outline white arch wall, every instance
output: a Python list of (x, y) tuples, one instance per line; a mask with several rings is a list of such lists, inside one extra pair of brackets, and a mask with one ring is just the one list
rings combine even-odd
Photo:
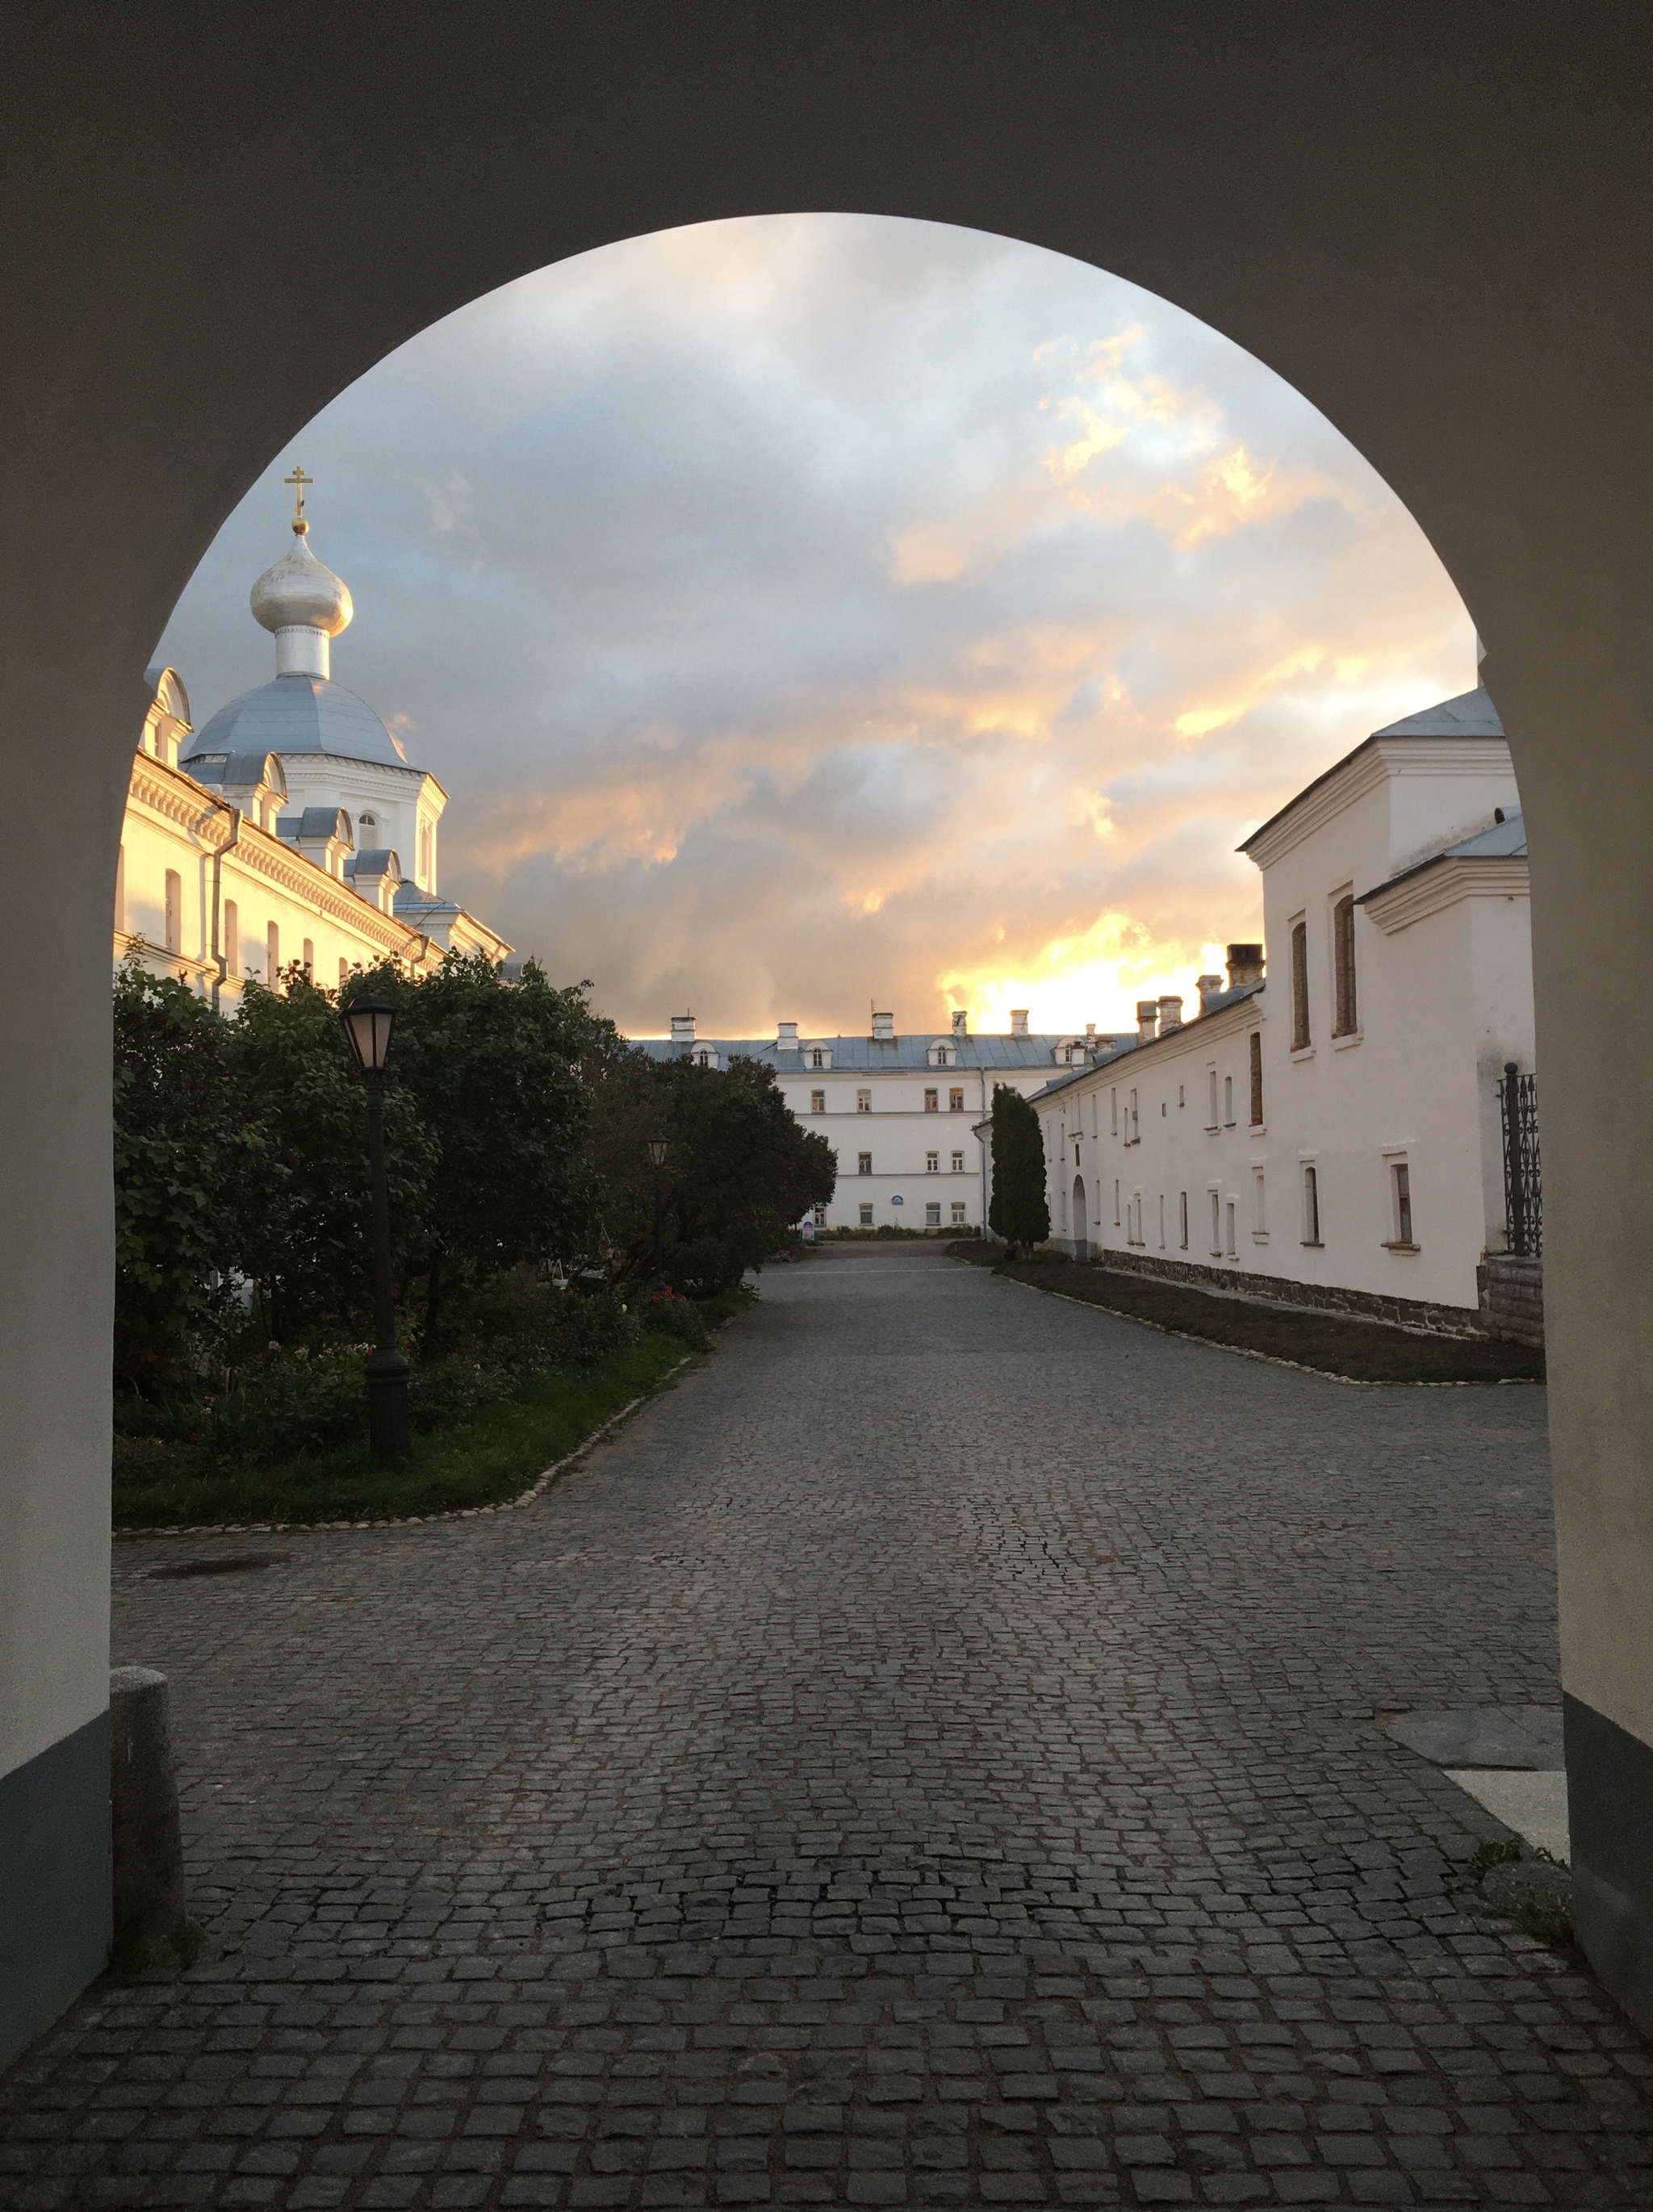
[(834, 9), (730, 15), (651, 5), (298, 8), (273, 24), (228, 9), (207, 40), (194, 10), (157, 0), (136, 11), (13, 10), (4, 98), (15, 179), (0, 255), (13, 526), (3, 556), (0, 867), (27, 940), (52, 952), (1, 970), (0, 1380), (5, 1404), (0, 1638), (0, 2052), (38, 2028), (99, 1963), (107, 1921), (102, 1787), (110, 1276), (106, 938), (118, 822), (146, 662), (174, 599), (221, 520), (273, 452), (346, 381), (423, 324), (515, 274), (620, 234), (741, 212), (836, 206), (971, 223), (1076, 253), (1170, 296), (1249, 346), (1316, 400), (1387, 476), (1435, 540), (1490, 646), (1487, 675), (1511, 734), (1530, 827), (1549, 1244), (1553, 1397), (1579, 1925), (1608, 1982), (1653, 2021), (1653, 1413), (1645, 1368), (1653, 1194), (1638, 1171), (1653, 1065), (1638, 994), (1653, 944), (1639, 883), (1653, 840), (1650, 665), (1648, 180), (1636, 130), (1649, 31), (1640, 10), (1592, 9), (1587, 43), (1544, 5), (1333, 10), (1297, 0), (1266, 10), (993, 10)]

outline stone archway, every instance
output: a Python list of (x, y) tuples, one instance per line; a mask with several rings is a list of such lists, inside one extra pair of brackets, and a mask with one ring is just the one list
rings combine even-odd
[(988, 11), (969, 22), (927, 7), (706, 15), (652, 5), (289, 10), (278, 24), (227, 10), (207, 38), (182, 0), (77, 15), (35, 2), (9, 19), (6, 403), (16, 440), (0, 628), (8, 672), (0, 843), (18, 950), (4, 972), (0, 1320), (8, 1532), (0, 1557), (0, 1952), (9, 1996), (0, 2052), (40, 2027), (102, 1962), (106, 1931), (107, 1342), (112, 1265), (106, 1005), (109, 893), (142, 671), (181, 586), (245, 485), (319, 406), (404, 337), (508, 277), (613, 238), (734, 213), (842, 207), (927, 217), (1000, 232), (1097, 263), (1166, 295), (1247, 345), (1317, 403), (1388, 478), (1441, 551), (1490, 648), (1486, 672), (1510, 732), (1529, 821), (1544, 1129), (1563, 1651), (1580, 1931), (1611, 1987), (1653, 2020), (1653, 1874), (1637, 1842), (1653, 1825), (1653, 1391), (1645, 1370), (1653, 1191), (1621, 1165), (1639, 1157), (1653, 1043), (1632, 1020), (1653, 933), (1638, 887), (1653, 832), (1646, 361), (1653, 221), (1638, 112), (1653, 33), (1642, 10), (1509, 9), (1331, 10), (1299, 0), (1262, 10)]

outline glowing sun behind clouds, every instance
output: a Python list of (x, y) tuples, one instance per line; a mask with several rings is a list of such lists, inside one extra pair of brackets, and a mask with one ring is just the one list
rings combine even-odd
[(1135, 997), (1192, 988), (1226, 939), (1261, 933), (1255, 874), (1232, 848), (1291, 793), (1379, 725), (1474, 682), (1471, 624), (1431, 548), (1383, 483), (1326, 421), (1262, 365), (1176, 309), (1101, 272), (1011, 240), (902, 220), (823, 216), (744, 219), (624, 242), (529, 276), (435, 326), (371, 371), (295, 441), (228, 521), (173, 617), (162, 651), (184, 672), (198, 718), (267, 672), (246, 586), (280, 549), (290, 453), (313, 474), (313, 541), (357, 603), (333, 673), (368, 697), (453, 796), (444, 826), (443, 885), (640, 1034), (692, 1006), (706, 1035), (861, 1029), (873, 998), (906, 1029), (941, 1026), (955, 1006), (990, 1028), (1024, 1005), (1040, 1030), (1127, 1026)]

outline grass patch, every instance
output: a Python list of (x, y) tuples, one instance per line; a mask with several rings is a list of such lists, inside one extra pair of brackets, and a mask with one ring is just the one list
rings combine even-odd
[(415, 1437), (408, 1455), (391, 1467), (380, 1466), (356, 1439), (331, 1453), (295, 1456), (256, 1466), (215, 1460), (155, 1437), (118, 1437), (113, 1486), (113, 1525), (129, 1530), (179, 1525), (385, 1519), (497, 1503), (514, 1496), (632, 1400), (655, 1388), (685, 1354), (686, 1346), (672, 1334), (651, 1334), (581, 1365), (538, 1375), (511, 1399), (484, 1405), (453, 1425)]
[(1085, 1263), (1036, 1261), (1000, 1265), (996, 1271), (1016, 1280), (1093, 1304), (1205, 1340), (1256, 1352), (1350, 1379), (1381, 1382), (1498, 1382), (1508, 1380), (1544, 1380), (1544, 1355), (1524, 1346), (1487, 1340), (1423, 1336), (1378, 1323), (1310, 1310), (1278, 1308), (1211, 1294), (1182, 1285)]
[(1554, 1945), (1571, 1944), (1575, 1939), (1574, 1923), (1569, 1908), (1557, 1899), (1534, 1897), (1525, 1899), (1516, 1908), (1513, 1917), (1516, 1925), (1525, 1933), (1538, 1941)]

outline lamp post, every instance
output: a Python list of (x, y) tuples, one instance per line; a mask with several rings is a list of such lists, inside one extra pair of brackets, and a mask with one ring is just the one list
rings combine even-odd
[(657, 1293), (665, 1290), (663, 1264), (662, 1198), (662, 1172), (671, 1142), (665, 1134), (656, 1133), (647, 1139), (647, 1148), (654, 1172), (653, 1208), (654, 1218), (654, 1279), (651, 1288)]
[(385, 1070), (395, 1018), (394, 1009), (384, 998), (361, 993), (340, 1009), (341, 1022), (363, 1079), (368, 1100), (373, 1228), (375, 1344), (366, 1362), (371, 1452), (376, 1460), (392, 1460), (406, 1453), (410, 1443), (409, 1364), (396, 1347), (392, 1262), (383, 1118)]

